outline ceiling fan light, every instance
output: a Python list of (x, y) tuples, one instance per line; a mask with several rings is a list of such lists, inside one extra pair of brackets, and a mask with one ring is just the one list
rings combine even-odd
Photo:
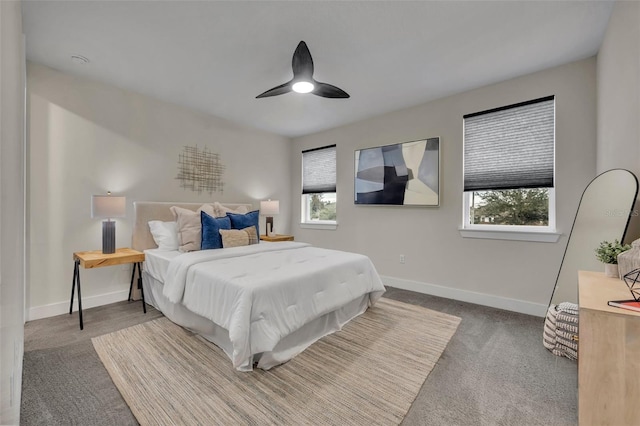
[(295, 83), (294, 83), (292, 87), (293, 91), (297, 92), (298, 93), (309, 93), (314, 90), (314, 84), (310, 82), (306, 81), (300, 81)]

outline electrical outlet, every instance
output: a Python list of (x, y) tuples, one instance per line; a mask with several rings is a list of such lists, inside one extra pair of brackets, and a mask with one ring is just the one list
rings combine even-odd
[(401, 264), (405, 264), (405, 256), (406, 255), (402, 254), (400, 256), (400, 262)]

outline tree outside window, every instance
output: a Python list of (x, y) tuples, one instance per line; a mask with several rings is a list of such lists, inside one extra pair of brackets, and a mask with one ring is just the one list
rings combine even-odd
[(470, 216), (472, 224), (485, 225), (508, 225), (531, 226), (549, 226), (549, 194), (547, 188), (537, 188), (535, 189), (520, 189), (477, 191), (472, 193), (472, 200)]
[(309, 220), (336, 221), (336, 193), (324, 193), (322, 194), (313, 194), (309, 196)]

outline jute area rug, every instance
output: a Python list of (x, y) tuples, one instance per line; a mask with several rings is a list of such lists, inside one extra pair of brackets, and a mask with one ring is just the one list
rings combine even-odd
[(459, 318), (417, 306), (382, 298), (375, 306), (343, 327), (341, 331), (325, 337), (290, 361), (269, 371), (237, 372), (221, 349), (164, 318), (148, 322), (92, 339), (96, 351), (137, 420), (143, 425), (368, 425), (395, 425), (402, 421), (425, 380), (441, 355), (460, 322)]

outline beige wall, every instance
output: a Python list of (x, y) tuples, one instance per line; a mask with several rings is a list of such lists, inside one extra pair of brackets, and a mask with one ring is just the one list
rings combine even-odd
[[(101, 249), (101, 220), (90, 218), (90, 198), (92, 194), (103, 194), (108, 190), (127, 197), (127, 218), (117, 220), (117, 247), (130, 246), (133, 217), (133, 201), (199, 201), (250, 202), (258, 209), (260, 199), (279, 199), (284, 207), (290, 204), (290, 139), (239, 126), (218, 118), (156, 100), (122, 89), (62, 73), (38, 64), (28, 63), (30, 153), (29, 175), (30, 277), (27, 294), (30, 319), (67, 311), (72, 277), (72, 252)], [(224, 193), (198, 193), (180, 188), (176, 178), (178, 156), (184, 145), (205, 147), (220, 154), (224, 166)], [(82, 271), (83, 307), (126, 299), (130, 276), (130, 265)], [(285, 209), (274, 221), (280, 232), (288, 232), (289, 212)]]
[[(617, 1), (614, 7), (597, 60), (598, 86), (597, 85), (598, 102), (597, 169), (599, 173), (614, 168), (625, 168), (640, 177), (640, 2), (632, 1)], [(633, 216), (627, 237), (628, 241), (640, 238), (640, 216)], [(636, 214), (640, 209), (640, 205), (636, 204)]]
[(1, 94), (0, 115), (0, 292), (0, 424), (19, 424), (20, 411), (24, 324), (24, 204), (25, 200), (24, 155), (24, 58), (22, 28), (21, 5), (19, 1), (0, 1), (0, 90)]
[[(303, 229), (299, 226), (300, 211), (299, 204), (294, 201), (291, 226), (296, 238), (321, 246), (364, 253), (371, 257), (380, 274), (387, 277), (386, 283), (489, 305), (542, 315), (549, 301), (580, 196), (584, 188), (596, 174), (596, 58), (584, 60), (482, 88), (350, 125), (295, 139), (292, 148), (292, 200), (300, 199), (301, 150), (337, 143), (338, 227), (335, 231)], [(458, 230), (462, 221), (462, 118), (465, 114), (541, 97), (556, 94), (556, 167), (557, 229), (564, 234), (557, 243), (544, 243), (462, 238)], [(432, 208), (356, 206), (353, 201), (354, 150), (358, 149), (414, 140), (435, 136), (441, 137), (441, 207)], [(405, 254), (406, 264), (399, 264), (399, 254)]]

